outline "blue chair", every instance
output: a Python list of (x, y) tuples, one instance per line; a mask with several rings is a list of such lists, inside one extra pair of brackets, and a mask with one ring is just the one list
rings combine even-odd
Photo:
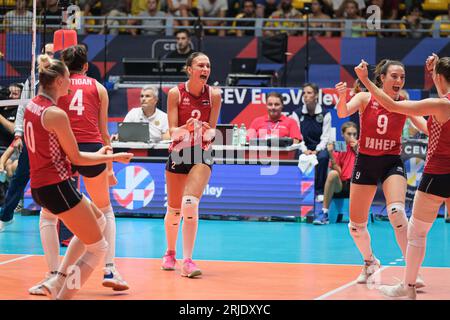
[[(330, 223), (334, 223), (341, 222), (345, 216), (349, 217), (349, 198), (336, 198), (331, 201), (328, 214), (329, 220)], [(374, 221), (374, 219), (372, 210), (370, 210), (369, 213), (371, 220), (372, 224)], [(342, 217), (339, 216), (342, 215)]]

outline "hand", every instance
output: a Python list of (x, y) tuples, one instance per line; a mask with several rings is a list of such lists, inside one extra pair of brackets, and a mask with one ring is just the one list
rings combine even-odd
[(334, 151), (334, 143), (331, 142), (327, 144), (327, 151), (331, 153), (332, 152)]
[(22, 138), (18, 137), (19, 138), (15, 138), (15, 140), (13, 146), (19, 153), (22, 152), (23, 148), (23, 143)]
[(113, 150), (111, 146), (105, 145), (107, 146), (104, 146), (95, 153), (98, 153), (104, 155), (108, 154), (112, 154), (113, 152)]
[(335, 87), (340, 97), (346, 97), (347, 91), (347, 83), (345, 82), (339, 82), (339, 83), (335, 85)]
[(433, 72), (434, 69), (439, 59), (439, 58), (434, 52), (430, 57), (429, 55), (426, 61), (426, 68), (428, 72)]
[(211, 128), (208, 122), (203, 122), (202, 127), (203, 137), (203, 141), (206, 142), (210, 142), (215, 138), (216, 130), (213, 128)]
[(185, 127), (188, 131), (192, 132), (197, 128), (198, 128), (202, 126), (202, 122), (198, 120), (195, 118), (189, 118), (186, 123), (185, 126)]
[(130, 162), (131, 158), (135, 155), (133, 153), (121, 152), (119, 153), (115, 153), (113, 156), (113, 161), (114, 161), (126, 164)]
[(111, 187), (117, 185), (118, 181), (113, 170), (109, 170), (111, 171), (108, 171), (108, 178), (109, 186)]
[(362, 59), (360, 64), (354, 68), (355, 72), (360, 80), (363, 81), (367, 79), (368, 79), (368, 63), (366, 62)]
[(353, 148), (357, 147), (358, 141), (356, 139), (352, 139), (349, 141), (349, 145)]

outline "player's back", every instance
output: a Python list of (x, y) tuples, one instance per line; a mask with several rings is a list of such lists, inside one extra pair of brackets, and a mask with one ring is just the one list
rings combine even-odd
[(71, 74), (70, 79), (71, 83), (70, 88), (70, 92), (68, 95), (61, 97), (58, 101), (58, 106), (68, 114), (73, 132), (78, 143), (103, 143), (99, 129), (100, 99), (95, 79), (79, 74)]

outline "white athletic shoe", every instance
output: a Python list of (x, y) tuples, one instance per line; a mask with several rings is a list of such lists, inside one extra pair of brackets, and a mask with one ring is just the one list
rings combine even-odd
[(113, 289), (115, 291), (121, 291), (128, 290), (129, 286), (126, 281), (123, 280), (120, 275), (118, 271), (113, 267), (108, 267), (104, 268), (104, 278), (102, 284), (105, 287), (109, 287)]
[(53, 300), (56, 300), (59, 292), (64, 284), (65, 279), (60, 279), (60, 277), (56, 276), (55, 276), (45, 281), (41, 284), (41, 287), (44, 292), (46, 296)]
[(14, 219), (10, 219), (12, 220), (5, 222), (0, 220), (0, 232), (3, 232), (5, 229), (5, 227), (13, 223), (14, 221)]
[(380, 261), (375, 257), (372, 258), (374, 259), (370, 262), (365, 262), (365, 264), (361, 273), (356, 280), (358, 284), (363, 284), (367, 283), (370, 277), (377, 271), (381, 268)]
[(400, 284), (390, 286), (384, 285), (379, 287), (380, 292), (384, 295), (388, 297), (390, 297), (399, 298), (404, 297), (411, 300), (416, 300), (416, 287), (411, 287), (409, 286), (405, 287), (402, 283), (398, 283)]
[(56, 272), (47, 272), (44, 279), (34, 286), (29, 289), (28, 290), (29, 294), (34, 295), (38, 295), (45, 296), (46, 294), (43, 289), (42, 284), (53, 277), (56, 276)]
[(316, 202), (320, 202), (319, 203), (323, 202), (324, 198), (324, 195), (322, 194), (320, 194), (316, 196)]
[(424, 281), (421, 275), (419, 273), (416, 280), (416, 289), (422, 288), (426, 286)]

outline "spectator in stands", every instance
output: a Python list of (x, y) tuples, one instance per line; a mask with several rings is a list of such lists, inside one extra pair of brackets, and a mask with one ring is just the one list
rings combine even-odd
[(142, 12), (143, 12), (147, 11), (148, 3), (147, 5), (147, 0), (131, 0), (131, 9), (130, 7), (131, 15), (133, 16), (137, 16)]
[[(267, 22), (265, 27), (275, 27), (279, 30), (267, 30), (263, 33), (267, 36), (272, 36), (281, 32), (285, 32), (291, 35), (297, 35), (301, 32), (296, 29), (300, 27), (300, 24), (297, 22), (287, 21), (281, 22), (281, 23), (275, 20), (280, 19), (301, 19), (301, 13), (297, 9), (293, 8), (292, 4), (292, 0), (281, 0), (278, 10), (272, 13), (269, 18), (276, 21)], [(295, 28), (290, 30), (283, 30), (282, 27)]]
[(333, 198), (349, 198), (350, 187), (350, 183), (357, 152), (357, 127), (355, 123), (349, 121), (344, 123), (341, 128), (342, 135), (344, 138), (346, 145), (346, 151), (336, 152), (335, 149), (334, 143), (327, 143), (327, 150), (330, 160), (330, 166), (331, 170), (328, 173), (325, 183), (323, 205), (321, 212), (314, 217), (313, 224), (319, 225), (328, 224), (329, 220), (328, 215), (329, 206)]
[[(17, 106), (7, 106), (5, 107), (0, 107), (0, 153), (4, 152), (12, 142), (14, 138), (14, 122), (16, 118)], [(9, 95), (10, 99), (14, 99), (11, 96), (16, 97), (15, 92)], [(13, 87), (16, 85), (14, 83)]]
[[(147, 35), (159, 35), (164, 34), (164, 30), (165, 20), (163, 19), (159, 20), (153, 19), (144, 20), (146, 19), (138, 19), (134, 20), (129, 20), (127, 24), (134, 25), (139, 24), (142, 26), (140, 30), (140, 34)], [(159, 17), (163, 18), (166, 17), (166, 13), (158, 10), (158, 4), (159, 0), (147, 0), (147, 11), (139, 13), (138, 17), (144, 18), (149, 17)], [(137, 35), (138, 31), (135, 29), (131, 29), (130, 32), (133, 35)]]
[(258, 18), (269, 18), (272, 14), (274, 12), (278, 10), (278, 8), (280, 0), (257, 0), (256, 3), (256, 13)]
[(43, 21), (42, 23), (46, 25), (46, 32), (52, 33), (60, 28), (62, 20), (62, 8), (58, 5), (59, 1), (57, 0), (46, 0), (42, 9), (39, 15), (43, 17)]
[[(215, 18), (223, 18), (226, 16), (228, 8), (228, 4), (227, 0), (199, 0), (197, 8), (198, 10), (198, 16), (208, 18), (210, 17)], [(204, 20), (203, 24), (208, 27), (221, 26), (225, 26), (225, 22), (220, 20)], [(225, 30), (205, 29), (206, 34), (217, 34), (220, 36), (225, 36)]]
[[(335, 17), (340, 18), (342, 18), (344, 14), (345, 9), (345, 5), (344, 4), (345, 0), (323, 0), (328, 3), (326, 4), (329, 6), (333, 9)], [(364, 0), (356, 0), (358, 10), (360, 14), (366, 7), (366, 5)]]
[[(129, 0), (110, 0), (106, 1), (94, 0), (88, 0), (84, 8), (84, 15), (87, 16), (91, 15), (91, 11), (93, 7), (97, 5), (97, 3), (101, 2), (100, 15), (108, 17), (107, 24), (108, 32), (115, 35), (119, 33), (119, 28), (116, 27), (120, 24), (124, 24), (125, 20), (115, 20), (114, 17), (125, 17), (129, 11)], [(105, 31), (103, 28), (100, 33), (104, 35)], [(99, 22), (103, 24), (103, 21)]]
[(324, 187), (327, 175), (327, 170), (329, 158), (326, 148), (328, 142), (331, 136), (331, 114), (318, 103), (319, 89), (317, 85), (312, 83), (307, 83), (303, 85), (303, 97), (304, 105), (292, 113), (291, 118), (295, 120), (300, 128), (303, 139), (300, 149), (303, 154), (309, 155), (313, 154), (317, 156), (318, 163), (315, 169), (315, 185), (316, 201), (323, 202)]
[(9, 99), (20, 99), (21, 93), (23, 88), (23, 84), (19, 83), (14, 83), (10, 85), (9, 86)]
[(27, 10), (27, 0), (16, 0), (16, 9), (9, 11), (5, 14), (4, 23), (6, 33), (7, 32), (19, 34), (29, 34), (32, 30), (32, 26), (33, 16), (32, 12)]
[(293, 143), (295, 144), (299, 143), (302, 139), (298, 125), (294, 120), (282, 114), (283, 104), (282, 94), (276, 92), (270, 92), (266, 98), (266, 105), (268, 114), (254, 119), (251, 124), (247, 132), (247, 141), (254, 138), (267, 139), (274, 137), (289, 137), (293, 139)]
[[(158, 142), (162, 140), (169, 140), (170, 138), (167, 114), (164, 112), (156, 108), (158, 101), (158, 90), (156, 87), (148, 85), (141, 90), (140, 99), (141, 106), (131, 109), (122, 122), (149, 122), (150, 139), (154, 142)], [(111, 135), (112, 140), (118, 140), (118, 134)]]
[(182, 59), (184, 60), (188, 58), (193, 52), (190, 35), (189, 31), (185, 29), (180, 29), (175, 32), (176, 42), (176, 50), (170, 51), (165, 57), (165, 58), (172, 59)]
[(400, 26), (401, 29), (405, 30), (405, 32), (402, 32), (403, 35), (410, 38), (421, 38), (427, 35), (417, 30), (420, 29), (425, 29), (429, 26), (422, 24), (423, 16), (423, 12), (420, 6), (413, 6), (408, 12), (406, 16), (402, 17), (402, 22)]
[[(186, 17), (186, 18), (190, 16), (192, 7), (192, 0), (167, 0), (168, 13), (173, 16), (176, 17)], [(174, 26), (178, 26), (181, 25), (185, 26), (189, 26), (189, 20), (174, 20)]]
[[(17, 167), (19, 154), (18, 150), (14, 148), (13, 144), (11, 144), (5, 151), (0, 158), (0, 183), (6, 183), (7, 185), (7, 181), (6, 181), (1, 178), (2, 174), (6, 173), (7, 180), (11, 179)], [(4, 201), (0, 201), (2, 205)]]
[[(102, 78), (101, 73), (98, 67), (90, 61), (88, 61), (88, 70), (86, 74), (89, 77), (96, 79), (99, 83), (103, 83), (103, 79)], [(81, 43), (78, 45), (84, 46), (86, 50), (87, 55), (88, 53), (88, 45), (85, 43)]]
[[(324, 10), (327, 11), (326, 8), (327, 5), (324, 0), (313, 0), (311, 3), (311, 13), (308, 14), (309, 19), (332, 19), (329, 15), (324, 13)], [(319, 22), (309, 21), (309, 28), (331, 28), (333, 24), (329, 23)], [(322, 36), (331, 37), (332, 33), (331, 31), (325, 31), (319, 30), (321, 31), (310, 31), (309, 34), (311, 36)], [(306, 14), (303, 18), (306, 19)]]
[[(256, 4), (254, 0), (243, 0), (243, 7), (240, 13), (236, 16), (236, 20), (232, 23), (233, 28), (240, 27), (254, 27), (256, 22), (252, 21), (243, 21), (238, 19), (254, 18), (252, 19), (256, 19)], [(240, 37), (244, 36), (254, 36), (254, 30), (246, 30), (234, 29), (236, 36)]]
[[(358, 3), (354, 0), (345, 0), (343, 3), (344, 9), (343, 18), (347, 20), (359, 20), (363, 18), (359, 15)], [(364, 23), (358, 22), (352, 22), (351, 35), (351, 37), (365, 37), (365, 32), (361, 30), (364, 28)], [(345, 30), (341, 31), (341, 36), (344, 37), (345, 35)], [(341, 27), (343, 28), (345, 27), (345, 23), (343, 23)]]
[[(450, 35), (450, 23), (441, 23), (440, 28), (441, 33), (441, 37), (449, 37)], [(450, 2), (448, 5), (448, 10), (447, 14), (443, 15), (439, 15), (433, 20), (436, 21), (450, 21)]]
[[(374, 5), (378, 6), (381, 10), (381, 20), (394, 20), (398, 19), (399, 8), (400, 0), (370, 0), (368, 5)], [(371, 36), (383, 37), (387, 37), (398, 36), (398, 33), (380, 32), (380, 30), (374, 30), (376, 31), (367, 32), (366, 35)], [(388, 28), (393, 29), (397, 29), (401, 27), (397, 24), (391, 23), (382, 23), (381, 28), (384, 29)], [(370, 16), (370, 13), (366, 14)]]

